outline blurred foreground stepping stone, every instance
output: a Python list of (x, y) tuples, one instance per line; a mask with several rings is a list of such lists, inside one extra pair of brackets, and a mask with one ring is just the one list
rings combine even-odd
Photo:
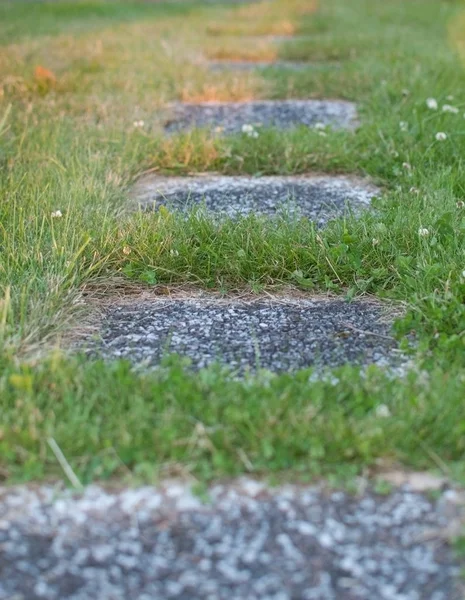
[(321, 226), (330, 219), (343, 215), (349, 210), (356, 213), (369, 207), (371, 199), (380, 191), (364, 180), (356, 177), (328, 176), (276, 176), (254, 177), (240, 176), (236, 177), (211, 175), (207, 174), (194, 177), (171, 177), (147, 176), (138, 181), (133, 191), (133, 201), (144, 209), (155, 209), (161, 205), (173, 210), (187, 210), (195, 206), (204, 205), (207, 210), (230, 217), (246, 215), (252, 213), (271, 216), (285, 210), (288, 214), (308, 217)]
[(255, 127), (274, 127), (282, 129), (287, 129), (302, 126), (311, 128), (318, 124), (322, 124), (337, 129), (354, 129), (357, 125), (357, 116), (355, 103), (337, 100), (284, 100), (282, 101), (266, 101), (211, 103), (175, 103), (169, 106), (171, 113), (169, 118), (165, 122), (165, 130), (170, 133), (197, 128), (208, 128), (214, 131), (228, 134), (241, 132), (244, 125), (251, 125)]
[(212, 295), (201, 294), (190, 298), (148, 299), (107, 307), (100, 328), (99, 339), (83, 345), (90, 353), (110, 359), (125, 358), (136, 364), (147, 366), (157, 366), (165, 354), (177, 354), (190, 360), (193, 368), (199, 369), (218, 361), (238, 373), (262, 368), (276, 372), (294, 371), (306, 367), (334, 367), (349, 363), (361, 365), (397, 366), (401, 355), (396, 349), (396, 342), (391, 336), (392, 315), (381, 305), (372, 301), (356, 301), (349, 303), (343, 300), (311, 297), (241, 300), (220, 298)]
[(0, 600), (114, 600), (185, 599), (194, 600), (264, 600), (293, 599), (306, 600), (463, 600), (464, 588), (459, 575), (464, 562), (454, 552), (449, 540), (460, 534), (464, 500), (462, 492), (451, 487), (433, 487), (418, 491), (407, 484), (380, 496), (370, 484), (364, 494), (354, 495), (313, 485), (281, 485), (271, 487), (260, 481), (242, 478), (209, 485), (204, 492), (206, 503), (193, 494), (190, 483), (177, 480), (162, 482), (156, 487), (123, 488), (90, 486), (81, 494), (59, 489), (56, 484), (0, 488)]

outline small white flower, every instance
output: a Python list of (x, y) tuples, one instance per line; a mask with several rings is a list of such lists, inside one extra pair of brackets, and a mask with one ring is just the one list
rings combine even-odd
[(446, 98), (446, 100), (451, 101), (455, 98), (454, 97), (453, 95), (448, 95)]
[(447, 138), (447, 134), (443, 132), (440, 132), (436, 133), (435, 137), (437, 141), (445, 141)]
[(374, 412), (375, 412), (376, 417), (381, 418), (387, 418), (391, 416), (391, 412), (388, 406), (384, 404), (382, 404), (377, 407), (376, 408)]
[(372, 242), (373, 247), (378, 245), (379, 243), (379, 239), (375, 238), (374, 239), (373, 237)]
[(411, 163), (405, 162), (402, 165), (402, 166), (405, 170), (410, 171), (412, 168), (410, 164)]
[(462, 209), (465, 208), (465, 202), (461, 200), (459, 200), (458, 202), (457, 200), (456, 206), (458, 209)]
[(51, 218), (61, 218), (63, 215), (61, 211), (60, 210), (56, 210), (51, 213)]
[(415, 194), (419, 194), (419, 189), (415, 187), (411, 187), (409, 190), (410, 193)]
[(322, 137), (327, 137), (327, 133), (324, 131), (320, 131), (319, 130), (318, 135)]
[(428, 98), (426, 101), (427, 107), (432, 110), (437, 110), (438, 106), (438, 104), (435, 98)]
[(325, 124), (321, 122), (317, 122), (314, 126), (314, 128), (318, 130), (322, 130), (326, 129), (326, 125)]
[(144, 127), (144, 123), (145, 124), (143, 120), (136, 120), (135, 122), (134, 120), (133, 126), (136, 128), (140, 128)]
[(259, 133), (257, 131), (253, 131), (249, 133), (248, 132), (248, 136), (252, 138), (256, 138), (255, 139), (259, 137)]
[(462, 278), (465, 278), (465, 270), (463, 271), (462, 272)]
[(429, 230), (425, 228), (419, 228), (418, 233), (419, 236), (421, 237), (425, 237), (429, 235)]
[(442, 111), (454, 114), (456, 114), (460, 111), (459, 110), (458, 108), (448, 104), (444, 104), (442, 107)]
[(401, 121), (399, 124), (400, 129), (404, 132), (408, 130), (408, 123), (404, 121)]
[(243, 133), (251, 133), (254, 131), (254, 127), (252, 125), (248, 124), (243, 124), (241, 129)]

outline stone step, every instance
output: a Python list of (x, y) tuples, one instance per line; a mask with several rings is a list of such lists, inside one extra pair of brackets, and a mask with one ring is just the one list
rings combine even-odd
[(287, 129), (302, 126), (312, 128), (319, 124), (332, 127), (336, 129), (354, 129), (357, 125), (357, 116), (355, 103), (339, 100), (285, 100), (281, 101), (272, 101), (188, 103), (175, 103), (169, 106), (170, 115), (165, 122), (165, 131), (170, 133), (197, 128), (205, 128), (226, 134), (239, 133), (243, 130), (243, 125), (251, 125), (255, 127), (274, 127), (282, 129)]
[(266, 70), (277, 70), (300, 71), (320, 69), (327, 69), (333, 67), (333, 64), (298, 61), (287, 61), (283, 60), (271, 61), (251, 61), (217, 60), (207, 62), (210, 70), (219, 72), (230, 71), (243, 71)]
[(190, 360), (192, 368), (199, 369), (218, 362), (228, 367), (233, 373), (240, 374), (260, 368), (276, 372), (294, 371), (308, 367), (335, 367), (349, 363), (362, 366), (370, 364), (401, 368), (404, 363), (390, 332), (394, 313), (375, 301), (361, 300), (349, 303), (341, 299), (314, 297), (304, 294), (300, 297), (255, 298), (247, 300), (225, 299), (213, 294), (197, 293), (198, 296), (142, 299), (108, 307), (103, 317), (98, 342), (93, 338), (83, 345), (89, 354), (111, 359), (129, 359), (133, 364), (151, 367), (157, 366), (166, 354), (177, 354)]
[(0, 600), (111, 600), (115, 599), (264, 600), (432, 600), (462, 600), (464, 591), (460, 578), (461, 566), (447, 539), (459, 534), (463, 515), (463, 498), (459, 491), (452, 489), (435, 490), (435, 498), (404, 485), (385, 495), (378, 495), (369, 488), (363, 495), (353, 496), (341, 491), (331, 491), (322, 486), (284, 485), (272, 488), (250, 478), (209, 486), (206, 503), (192, 494), (190, 485), (177, 481), (166, 482), (160, 486), (111, 491), (92, 485), (80, 496), (51, 486), (0, 488)]
[(284, 210), (291, 215), (307, 217), (320, 226), (326, 224), (328, 220), (347, 214), (349, 210), (356, 214), (369, 207), (371, 199), (379, 194), (379, 190), (365, 180), (354, 177), (330, 176), (273, 176), (255, 177), (202, 174), (194, 177), (171, 177), (149, 176), (140, 179), (133, 189), (132, 200), (135, 205), (144, 209), (153, 209), (163, 205), (172, 210), (188, 210), (195, 206), (202, 205), (209, 211), (229, 217), (244, 216), (252, 213), (272, 216)]

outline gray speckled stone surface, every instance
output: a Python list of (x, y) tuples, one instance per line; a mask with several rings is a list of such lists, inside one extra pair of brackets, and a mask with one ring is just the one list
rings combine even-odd
[(328, 68), (324, 63), (314, 63), (302, 61), (287, 61), (283, 60), (273, 61), (234, 61), (219, 60), (208, 62), (210, 70), (223, 72), (224, 71), (247, 71), (262, 70), (266, 69), (271, 70), (285, 70), (300, 71), (319, 68)]
[(312, 176), (294, 176), (290, 177), (270, 176), (256, 178), (243, 176), (237, 177), (204, 175), (195, 177), (170, 177), (150, 176), (140, 179), (134, 188), (132, 196), (135, 204), (143, 208), (155, 208), (159, 206), (165, 206), (173, 210), (186, 210), (197, 205), (203, 205), (210, 211), (231, 217), (246, 215), (252, 213), (271, 216), (283, 210), (291, 214), (308, 217), (320, 226), (324, 225), (329, 219), (344, 215), (349, 210), (356, 212), (369, 207), (371, 199), (379, 194), (379, 190), (365, 181), (352, 177)]
[(205, 128), (215, 130), (220, 127), (222, 133), (240, 133), (244, 124), (265, 127), (274, 127), (283, 129), (301, 126), (312, 127), (319, 123), (339, 129), (351, 129), (357, 127), (357, 119), (356, 108), (353, 103), (339, 100), (285, 100), (281, 101), (262, 101), (219, 103), (181, 103), (173, 104), (169, 107), (171, 114), (165, 123), (165, 130), (170, 133), (197, 128)]
[(143, 366), (156, 366), (165, 353), (175, 353), (190, 359), (193, 368), (198, 369), (219, 361), (235, 372), (241, 373), (258, 367), (276, 372), (292, 371), (311, 366), (332, 367), (350, 363), (363, 365), (396, 366), (400, 363), (400, 356), (396, 351), (396, 342), (390, 335), (390, 323), (380, 305), (366, 301), (347, 302), (333, 299), (291, 299), (239, 301), (223, 300), (206, 295), (195, 298), (179, 299), (156, 299), (112, 306), (107, 309), (101, 325), (99, 342), (89, 341), (84, 344), (88, 351), (111, 359), (124, 358)]
[(271, 489), (254, 480), (240, 480), (210, 487), (208, 503), (203, 503), (191, 493), (189, 486), (175, 481), (159, 486), (111, 492), (90, 486), (81, 497), (58, 492), (52, 487), (0, 489), (0, 600), (197, 600), (450, 600), (464, 600), (459, 575), (460, 568), (447, 541), (446, 531), (461, 515), (454, 490), (443, 490), (435, 501), (404, 486), (383, 497), (369, 491), (360, 497), (316, 487), (289, 485)]

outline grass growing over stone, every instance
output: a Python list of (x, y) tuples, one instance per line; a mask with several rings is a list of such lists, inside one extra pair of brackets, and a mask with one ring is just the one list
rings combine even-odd
[[(0, 362), (0, 464), (4, 478), (44, 477), (58, 472), (46, 440), (52, 436), (83, 480), (131, 472), (144, 478), (168, 469), (187, 470), (203, 477), (247, 471), (266, 472), (293, 469), (314, 473), (355, 472), (383, 458), (419, 467), (437, 467), (463, 477), (458, 464), (465, 450), (464, 365), (465, 298), (464, 117), (462, 40), (465, 29), (465, 8), (459, 3), (440, 1), (326, 0), (314, 13), (302, 15), (301, 2), (281, 3), (259, 4), (239, 7), (181, 4), (87, 2), (38, 4), (24, 21), (22, 3), (1, 5), (2, 49), (0, 55)], [(212, 289), (266, 291), (290, 284), (315, 292), (331, 291), (354, 296), (367, 293), (400, 301), (409, 309), (397, 325), (399, 335), (415, 330), (420, 366), (405, 379), (388, 380), (375, 369), (366, 377), (350, 366), (338, 374), (338, 382), (308, 382), (308, 373), (234, 383), (215, 368), (193, 377), (176, 362), (157, 375), (131, 372), (126, 364), (93, 362), (48, 353), (80, 318), (83, 291), (90, 295), (135, 285), (195, 285)], [(138, 172), (151, 169), (169, 175), (211, 170), (227, 174), (292, 174), (316, 171), (369, 175), (386, 190), (372, 214), (337, 221), (318, 232), (306, 221), (249, 217), (217, 224), (203, 212), (193, 212), (187, 220), (166, 212), (133, 215), (125, 210), (127, 191)], [(202, 131), (163, 137), (160, 109), (165, 102), (328, 97), (357, 101), (362, 125), (358, 132), (262, 130), (256, 140), (242, 134), (214, 139)], [(200, 61), (224, 35), (228, 56), (241, 52), (241, 35), (293, 34), (311, 33), (310, 38), (278, 45), (277, 56), (285, 60), (328, 61), (328, 68), (302, 72), (212, 73)], [(376, 417), (380, 404), (389, 407), (389, 418)], [(427, 107), (427, 98), (436, 98), (438, 109)], [(32, 27), (40, 14), (40, 27)]]

